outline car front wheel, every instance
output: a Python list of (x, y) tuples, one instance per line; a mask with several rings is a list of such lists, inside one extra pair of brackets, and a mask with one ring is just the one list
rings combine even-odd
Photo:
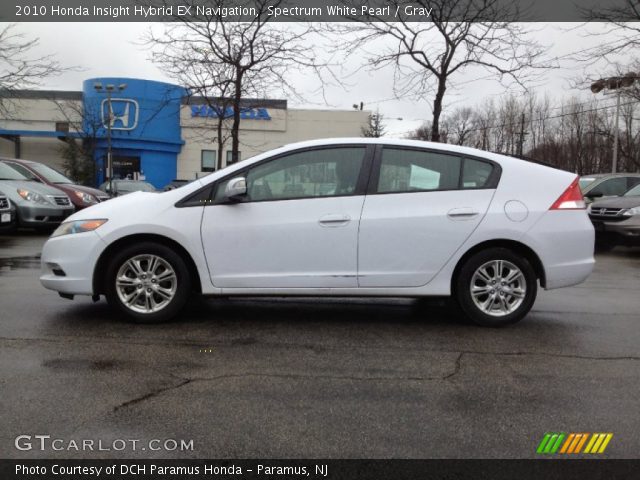
[(533, 305), (537, 294), (537, 279), (531, 264), (523, 257), (505, 248), (492, 248), (475, 254), (464, 263), (456, 279), (454, 295), (462, 311), (476, 324), (496, 327), (514, 323), (522, 319), (529, 311)]
[(172, 319), (184, 306), (188, 298), (191, 287), (189, 271), (182, 257), (165, 245), (147, 242), (123, 248), (110, 263), (106, 275), (106, 296), (109, 303), (137, 323), (157, 323)]

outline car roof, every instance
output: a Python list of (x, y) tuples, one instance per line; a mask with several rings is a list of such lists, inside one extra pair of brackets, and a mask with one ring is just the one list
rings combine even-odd
[(0, 161), (6, 161), (13, 162), (21, 164), (27, 164), (25, 165), (40, 163), (33, 161), (29, 160), (12, 158), (4, 157), (0, 157)]

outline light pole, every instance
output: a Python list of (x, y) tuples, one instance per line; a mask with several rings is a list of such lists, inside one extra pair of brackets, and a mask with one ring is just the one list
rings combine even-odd
[[(102, 83), (98, 82), (94, 84), (94, 88), (98, 93), (106, 92), (107, 101), (108, 118), (106, 128), (107, 126), (107, 172), (109, 184), (109, 194), (113, 193), (112, 192), (113, 167), (112, 156), (112, 143), (111, 132), (114, 118), (112, 104), (112, 93), (116, 88), (113, 84), (108, 84), (103, 88)], [(116, 89), (121, 92), (128, 86), (122, 82)], [(104, 126), (104, 119), (102, 105), (100, 108), (100, 116)]]
[(601, 79), (593, 83), (590, 88), (592, 93), (596, 94), (603, 90), (615, 90), (616, 98), (616, 105), (615, 128), (612, 161), (612, 173), (616, 173), (617, 169), (617, 163), (619, 136), (619, 122), (620, 100), (621, 94), (623, 89), (631, 87), (635, 81), (640, 77), (635, 73), (631, 72), (621, 76)]

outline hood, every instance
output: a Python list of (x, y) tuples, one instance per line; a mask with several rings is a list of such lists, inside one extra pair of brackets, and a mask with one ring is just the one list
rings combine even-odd
[(8, 197), (13, 198), (20, 195), (16, 194), (18, 189), (24, 189), (32, 191), (45, 196), (53, 195), (54, 196), (67, 196), (66, 193), (59, 189), (36, 181), (20, 180), (0, 180), (0, 191), (4, 192)]
[[(135, 209), (139, 207), (143, 204), (147, 205), (157, 201), (159, 194), (152, 192), (143, 192), (139, 191), (133, 193), (113, 198), (103, 202), (92, 205), (77, 212), (68, 218), (66, 221), (106, 218), (113, 218), (114, 215), (120, 215), (120, 212), (131, 212), (131, 209)], [(101, 192), (103, 196), (106, 194)]]
[(96, 197), (103, 197), (108, 195), (105, 192), (95, 188), (89, 187), (83, 185), (71, 184), (61, 184), (56, 186), (56, 188), (65, 189), (71, 189), (76, 190), (92, 195)]
[(601, 200), (596, 201), (591, 204), (591, 209), (604, 208), (632, 208), (640, 206), (640, 196), (623, 196), (619, 197), (613, 197)]

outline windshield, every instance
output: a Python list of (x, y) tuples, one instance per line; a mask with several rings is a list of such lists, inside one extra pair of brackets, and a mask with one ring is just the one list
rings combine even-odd
[(118, 182), (117, 187), (118, 192), (125, 192), (146, 191), (155, 191), (155, 188), (150, 184), (146, 182), (134, 181), (129, 181), (125, 182)]
[(48, 166), (41, 164), (34, 163), (29, 165), (32, 169), (36, 171), (48, 181), (55, 184), (71, 184), (74, 182), (59, 172)]
[(640, 196), (640, 184), (637, 185), (629, 190), (623, 195), (625, 196)]
[(594, 177), (584, 177), (579, 179), (579, 185), (581, 189), (582, 190), (588, 185), (592, 183), (595, 179)]
[(20, 173), (4, 163), (0, 162), (0, 180), (29, 180), (25, 176)]

